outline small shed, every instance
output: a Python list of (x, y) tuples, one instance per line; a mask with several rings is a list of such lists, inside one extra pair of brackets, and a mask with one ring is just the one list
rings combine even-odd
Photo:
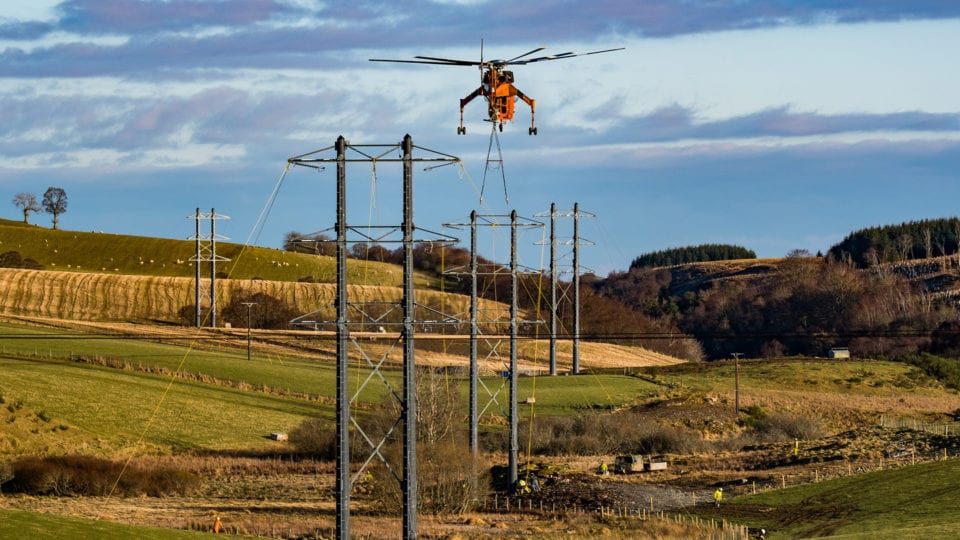
[(848, 348), (842, 347), (833, 347), (828, 352), (828, 358), (833, 359), (846, 359), (850, 358), (850, 352)]

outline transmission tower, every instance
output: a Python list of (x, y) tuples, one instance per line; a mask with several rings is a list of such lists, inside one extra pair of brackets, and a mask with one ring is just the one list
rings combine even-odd
[[(471, 451), (474, 456), (478, 456), (478, 419), (493, 405), (500, 406), (498, 398), (504, 387), (508, 388), (508, 410), (502, 412), (509, 422), (509, 482), (512, 487), (518, 480), (519, 449), (518, 442), (517, 378), (519, 374), (517, 353), (518, 349), (519, 326), (525, 324), (541, 324), (542, 321), (519, 320), (518, 315), (518, 283), (521, 270), (517, 255), (517, 240), (518, 230), (524, 228), (543, 228), (543, 224), (537, 221), (519, 217), (514, 209), (509, 215), (480, 215), (475, 211), (471, 212), (469, 223), (444, 224), (453, 228), (470, 227), (470, 269), (455, 268), (445, 272), (449, 275), (468, 275), (471, 279), (470, 322), (470, 348), (469, 435)], [(499, 349), (504, 340), (502, 335), (481, 336), (480, 311), (478, 307), (478, 289), (477, 284), (479, 276), (491, 276), (495, 278), (504, 274), (504, 267), (500, 264), (489, 265), (485, 271), (480, 271), (477, 261), (477, 226), (488, 227), (492, 229), (510, 226), (510, 259), (508, 270), (510, 278), (509, 335), (509, 365), (503, 383), (496, 389), (489, 388), (479, 376), (479, 341), (482, 337), (487, 347), (486, 361), (499, 355)], [(487, 392), (487, 402), (480, 407), (478, 394), (481, 388)], [(500, 316), (490, 322), (496, 323)], [(525, 269), (528, 273), (534, 270)]]
[[(223, 214), (216, 214), (215, 209), (211, 209), (210, 213), (202, 213), (198, 207), (194, 216), (187, 216), (187, 219), (194, 219), (196, 224), (196, 231), (194, 236), (189, 238), (196, 241), (195, 255), (188, 260), (195, 262), (195, 326), (199, 329), (202, 325), (202, 311), (201, 306), (203, 290), (201, 276), (201, 262), (210, 262), (209, 287), (208, 291), (210, 308), (209, 313), (210, 328), (216, 327), (216, 263), (230, 261), (230, 259), (216, 254), (216, 243), (218, 239), (225, 240), (229, 238), (218, 236), (216, 232), (216, 219), (231, 219)], [(201, 233), (201, 222), (208, 219), (210, 223), (210, 231), (208, 235)]]
[[(556, 346), (558, 338), (557, 326), (558, 322), (559, 300), (557, 293), (559, 285), (559, 274), (567, 272), (573, 275), (571, 298), (573, 313), (572, 346), (572, 373), (579, 374), (580, 370), (579, 361), (580, 329), (580, 282), (581, 270), (579, 249), (581, 245), (594, 245), (592, 241), (581, 239), (579, 232), (579, 221), (581, 217), (597, 217), (593, 214), (579, 209), (579, 204), (575, 203), (572, 211), (557, 212), (556, 203), (551, 203), (549, 213), (537, 213), (535, 217), (550, 217), (550, 266), (549, 270), (550, 280), (550, 351), (549, 355), (550, 375), (557, 375)], [(573, 229), (572, 238), (565, 241), (558, 240), (556, 229), (556, 218), (573, 218)], [(569, 270), (563, 270), (558, 267), (557, 245), (572, 246), (572, 263)]]
[[(337, 408), (336, 519), (337, 539), (350, 539), (349, 503), (352, 486), (364, 473), (372, 460), (378, 459), (399, 483), (402, 492), (403, 512), (403, 537), (412, 540), (417, 537), (416, 398), (414, 348), (415, 324), (427, 320), (416, 316), (419, 306), (415, 303), (413, 283), (413, 253), (416, 229), (413, 224), (413, 162), (432, 162), (438, 165), (460, 163), (458, 158), (414, 146), (412, 138), (407, 134), (399, 144), (385, 145), (351, 145), (341, 135), (332, 146), (288, 159), (287, 164), (322, 169), (324, 163), (336, 163), (336, 285), (335, 314), (337, 362)], [(356, 227), (348, 225), (346, 211), (346, 167), (348, 162), (385, 163), (403, 163), (402, 223), (398, 226)], [(390, 234), (399, 233), (403, 251), (403, 294), (399, 305), (386, 306), (387, 302), (372, 303), (350, 302), (347, 289), (348, 278), (346, 261), (349, 242), (391, 241)], [(397, 400), (401, 411), (396, 423), (379, 441), (372, 440), (351, 413), (351, 406), (369, 380), (378, 377)], [(394, 390), (380, 369), (390, 350), (378, 359), (364, 350), (364, 343), (351, 332), (370, 324), (391, 326), (399, 330), (393, 334), (372, 332), (368, 339), (390, 339), (403, 350), (402, 386), (401, 393)], [(351, 344), (373, 371), (351, 398), (348, 388), (348, 354)], [(402, 430), (403, 446), (402, 470), (397, 473), (380, 451), (397, 426)], [(370, 452), (360, 469), (351, 478), (350, 467), (350, 426), (370, 446)], [(310, 318), (318, 312), (294, 320), (295, 324), (318, 326), (330, 322)], [(391, 322), (388, 316), (398, 306), (401, 312), (401, 322)], [(433, 157), (414, 157), (414, 149), (429, 153)], [(440, 313), (439, 323), (454, 323)], [(334, 158), (321, 157), (332, 149), (336, 154)], [(403, 153), (400, 159), (388, 157), (399, 150)], [(359, 236), (361, 240), (350, 240), (349, 235)], [(351, 319), (350, 312), (360, 315)]]

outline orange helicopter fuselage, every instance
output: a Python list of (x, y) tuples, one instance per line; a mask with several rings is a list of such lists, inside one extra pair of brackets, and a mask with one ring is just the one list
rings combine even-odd
[(481, 86), (472, 93), (461, 100), (461, 127), (462, 123), (463, 107), (476, 97), (481, 96), (486, 98), (488, 102), (488, 119), (495, 124), (502, 126), (503, 122), (512, 121), (514, 117), (516, 99), (520, 98), (531, 107), (531, 130), (534, 130), (533, 117), (535, 110), (535, 100), (527, 96), (513, 85), (514, 79), (513, 72), (508, 70), (502, 70), (492, 65), (487, 65), (482, 73)]

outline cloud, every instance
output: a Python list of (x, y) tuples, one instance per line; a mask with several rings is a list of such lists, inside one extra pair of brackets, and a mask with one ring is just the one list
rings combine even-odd
[(28, 22), (0, 22), (0, 40), (4, 40), (21, 41), (38, 39), (56, 29), (52, 23), (33, 21)]
[[(852, 23), (960, 17), (960, 3), (930, 0), (876, 3), (833, 0), (807, 2), (746, 0), (737, 2), (654, 0), (641, 3), (623, 0), (575, 0), (518, 4), (501, 0), (478, 3), (442, 3), (420, 0), (398, 7), (375, 0), (309, 5), (278, 0), (180, 0), (158, 1), (124, 0), (70, 0), (58, 5), (56, 22), (12, 22), (0, 26), (0, 39), (25, 42), (21, 47), (8, 46), (0, 55), (0, 77), (43, 76), (70, 76), (148, 72), (161, 64), (168, 70), (223, 68), (260, 68), (321, 67), (340, 62), (361, 50), (394, 49), (415, 42), (423, 54), (456, 45), (473, 47), (481, 37), (497, 49), (556, 39), (606, 45), (620, 37), (664, 37), (710, 32), (828, 23)], [(43, 45), (43, 37), (58, 33), (78, 36), (74, 42)], [(102, 36), (126, 36), (119, 44), (90, 44)]]
[(68, 0), (58, 6), (59, 20), (61, 29), (74, 32), (95, 34), (102, 33), (162, 33), (213, 26), (240, 26), (267, 21), (276, 16), (292, 15), (300, 11), (284, 3), (272, 0), (173, 0), (165, 1), (113, 0), (106, 2), (95, 0)]
[(679, 105), (663, 107), (641, 116), (617, 115), (613, 104), (604, 103), (599, 107), (606, 111), (602, 116), (619, 120), (607, 129), (600, 131), (578, 128), (579, 122), (575, 118), (569, 126), (563, 126), (565, 140), (602, 139), (610, 144), (629, 143), (674, 143), (680, 141), (712, 141), (754, 139), (773, 139), (781, 142), (785, 140), (846, 135), (858, 139), (871, 138), (873, 134), (920, 133), (953, 138), (960, 136), (960, 113), (930, 113), (919, 111), (867, 114), (863, 113), (827, 114), (794, 111), (787, 105), (731, 118), (702, 122), (698, 120), (696, 111)]

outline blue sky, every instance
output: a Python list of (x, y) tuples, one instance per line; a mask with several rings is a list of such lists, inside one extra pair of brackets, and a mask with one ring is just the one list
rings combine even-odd
[[(194, 230), (186, 217), (198, 207), (231, 216), (217, 230), (235, 241), (279, 246), (286, 231), (319, 231), (334, 224), (333, 173), (293, 169), (282, 176), (287, 158), (330, 145), (341, 134), (355, 144), (393, 144), (409, 132), (418, 146), (462, 157), (464, 167), (415, 172), (415, 220), (418, 227), (442, 232), (442, 224), (464, 222), (470, 213), (537, 215), (554, 203), (563, 211), (577, 203), (597, 218), (582, 220), (581, 235), (597, 245), (583, 249), (583, 265), (600, 273), (626, 269), (633, 258), (648, 251), (704, 243), (733, 243), (774, 258), (796, 248), (824, 251), (852, 231), (868, 226), (958, 215), (960, 189), (960, 81), (954, 56), (960, 48), (960, 3), (946, 0), (871, 2), (844, 1), (580, 0), (527, 3), (473, 0), (329, 3), (310, 0), (12, 1), (0, 13), (0, 185), (9, 202), (17, 192), (43, 193), (48, 186), (64, 187), (70, 200), (61, 227), (186, 239)], [(509, 58), (543, 44), (549, 53), (627, 47), (622, 51), (515, 67), (517, 87), (537, 100), (538, 137), (528, 136), (529, 112), (522, 106), (500, 137), (509, 203), (497, 170), (489, 172), (482, 205), (477, 195), (484, 174), (490, 132), (479, 100), (466, 108), (467, 136), (456, 136), (459, 101), (480, 83), (477, 68), (373, 63), (368, 58), (412, 58), (414, 54), (479, 60), (481, 38), (486, 58)], [(382, 163), (374, 185), (370, 167), (350, 167), (350, 224), (398, 223), (400, 170)], [(522, 234), (522, 264), (538, 268), (544, 261), (537, 231)], [(502, 260), (509, 247), (494, 234), (480, 246), (485, 255)], [(0, 216), (18, 220), (22, 215), (10, 202)], [(570, 237), (570, 220), (560, 220), (560, 238)], [(49, 227), (49, 215), (34, 215), (32, 221)]]

